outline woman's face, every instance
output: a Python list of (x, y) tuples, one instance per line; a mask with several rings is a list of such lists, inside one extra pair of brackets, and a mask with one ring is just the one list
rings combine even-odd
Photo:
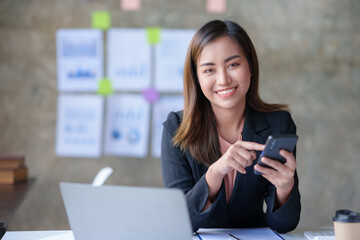
[(250, 79), (251, 75), (247, 59), (243, 53), (241, 48), (237, 42), (229, 37), (225, 36), (217, 39), (213, 42), (204, 47), (197, 61), (197, 73), (201, 89), (205, 96), (211, 103), (214, 113), (218, 110), (225, 109), (230, 110), (237, 109), (245, 103), (246, 95), (250, 85)]

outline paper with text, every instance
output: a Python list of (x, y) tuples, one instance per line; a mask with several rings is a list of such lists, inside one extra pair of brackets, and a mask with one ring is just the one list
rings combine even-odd
[(167, 95), (169, 96), (162, 96), (155, 102), (153, 110), (152, 133), (152, 156), (156, 158), (160, 158), (161, 150), (161, 144), (163, 125), (162, 125), (165, 120), (170, 112), (173, 111), (175, 112), (183, 109), (184, 101), (183, 97), (182, 95), (178, 96), (171, 96)]
[(103, 120), (103, 110), (104, 102), (102, 97), (95, 95), (77, 95), (63, 94), (58, 96), (57, 123), (56, 150), (56, 155), (64, 157), (90, 157), (95, 158), (101, 156), (102, 128)]
[(160, 35), (160, 42), (156, 45), (155, 50), (155, 86), (159, 91), (166, 92), (181, 92), (183, 89), (183, 78), (184, 64), (188, 46), (196, 30), (184, 29), (185, 30), (177, 29), (162, 29)]
[(274, 232), (269, 228), (240, 228), (238, 229), (199, 229), (197, 232), (200, 236), (202, 240), (208, 240), (231, 239), (228, 234), (231, 234), (238, 238), (242, 240), (279, 240), (284, 239)]
[(67, 231), (69, 232), (61, 233), (57, 235), (52, 236), (39, 239), (37, 240), (75, 240), (74, 235), (72, 231)]

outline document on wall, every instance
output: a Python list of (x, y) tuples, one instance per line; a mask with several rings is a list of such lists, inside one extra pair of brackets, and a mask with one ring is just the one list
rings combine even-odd
[(147, 156), (148, 150), (149, 139), (150, 105), (141, 94), (123, 94), (121, 95), (113, 95), (108, 97), (107, 101), (105, 136), (105, 144), (104, 146), (105, 154), (110, 155), (118, 156), (137, 157), (142, 158)]
[(95, 92), (97, 89), (99, 81), (103, 78), (103, 40), (102, 31), (98, 29), (59, 29), (56, 34), (57, 58), (57, 66), (58, 88), (59, 91), (76, 91), (80, 92), (91, 91)]
[(207, 240), (233, 239), (233, 240), (237, 239), (246, 240), (279, 240), (283, 239), (282, 237), (273, 231), (269, 228), (249, 228), (227, 229), (207, 229), (203, 228), (198, 230), (197, 233), (200, 238), (198, 239)]
[(152, 133), (152, 156), (156, 158), (160, 158), (161, 150), (161, 142), (163, 126), (163, 122), (167, 119), (168, 114), (172, 111), (176, 112), (183, 109), (184, 101), (183, 96), (173, 96), (167, 95), (169, 96), (162, 96), (155, 102), (153, 110)]
[(107, 37), (108, 41), (107, 48), (108, 46), (108, 72), (108, 76), (112, 82), (114, 90), (133, 91), (139, 91), (149, 87), (151, 83), (150, 79), (151, 75), (150, 71), (151, 51), (150, 45), (147, 41), (146, 29), (118, 28), (113, 28), (108, 31)]
[(184, 29), (162, 29), (160, 35), (160, 42), (156, 45), (155, 52), (155, 86), (159, 91), (166, 92), (181, 92), (183, 89), (183, 80), (184, 64), (188, 46), (196, 30)]
[(104, 102), (102, 96), (92, 95), (79, 95), (62, 94), (58, 96), (57, 123), (56, 148), (56, 155), (63, 157), (85, 157), (96, 158), (101, 156), (101, 151), (103, 116), (103, 108)]

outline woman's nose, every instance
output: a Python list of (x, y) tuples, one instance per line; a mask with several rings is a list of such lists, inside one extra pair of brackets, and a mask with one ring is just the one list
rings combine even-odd
[(217, 77), (217, 81), (219, 85), (227, 85), (231, 80), (231, 79), (226, 70), (221, 70), (219, 71), (218, 72)]

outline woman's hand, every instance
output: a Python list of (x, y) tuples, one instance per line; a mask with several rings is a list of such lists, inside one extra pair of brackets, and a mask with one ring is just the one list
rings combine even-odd
[(232, 168), (244, 174), (246, 173), (246, 167), (251, 166), (256, 157), (256, 151), (261, 151), (264, 149), (264, 145), (258, 143), (252, 142), (248, 142), (239, 140), (229, 147), (229, 149), (223, 154), (221, 158), (212, 165), (213, 169), (223, 176), (227, 174)]
[(296, 167), (296, 163), (295, 158), (293, 154), (285, 150), (280, 150), (280, 155), (284, 157), (286, 161), (284, 164), (280, 162), (266, 157), (262, 157), (261, 161), (265, 164), (273, 168), (274, 169), (263, 167), (257, 164), (254, 168), (258, 171), (261, 172), (263, 177), (273, 184), (276, 188), (277, 199), (280, 207), (287, 201), (291, 191), (292, 191), (294, 184), (294, 176)]
[(252, 142), (240, 141), (240, 140), (235, 143), (229, 147), (229, 148), (223, 155), (223, 156), (210, 166), (205, 176), (209, 191), (208, 202), (205, 209), (213, 202), (221, 186), (222, 181), (224, 177), (231, 169), (235, 169), (241, 173), (245, 174), (246, 172), (245, 168), (251, 165), (253, 161), (256, 157), (255, 151), (261, 151), (264, 149), (264, 145)]

